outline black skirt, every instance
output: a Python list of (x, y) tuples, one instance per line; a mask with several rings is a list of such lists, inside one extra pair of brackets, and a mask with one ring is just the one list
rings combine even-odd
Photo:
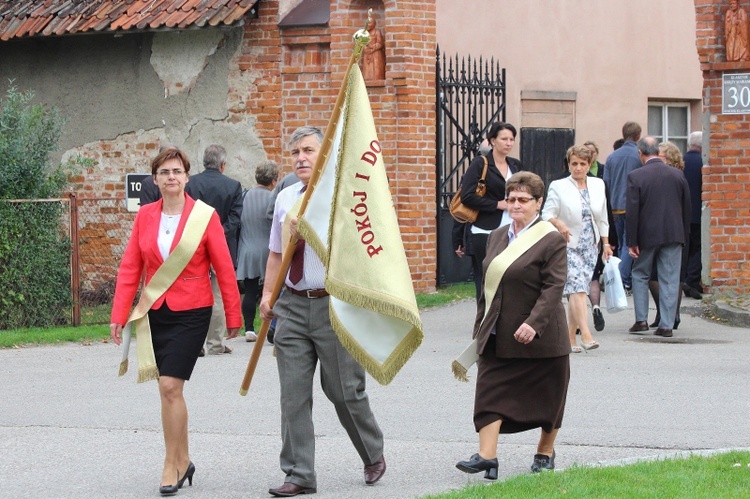
[(494, 334), (489, 340), (483, 354), (478, 361), (478, 370), (475, 399), (474, 422), (476, 431), (493, 422), (501, 419), (500, 433), (514, 433), (540, 427), (547, 432), (560, 428), (562, 424), (570, 374), (569, 356), (546, 358), (522, 358), (516, 359), (496, 358)]
[(201, 349), (205, 341), (209, 326), (212, 310), (212, 306), (176, 312), (169, 309), (165, 301), (159, 309), (152, 309), (148, 313), (153, 345), (156, 361), (160, 376), (169, 376), (185, 380), (189, 380)]

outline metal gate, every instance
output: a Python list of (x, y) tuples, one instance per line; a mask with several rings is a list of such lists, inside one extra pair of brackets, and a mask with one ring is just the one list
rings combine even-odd
[(505, 121), (506, 98), (505, 93), (505, 70), (493, 58), (489, 60), (465, 58), (441, 56), (439, 46), (436, 52), (436, 108), (437, 122), (436, 145), (437, 185), (437, 281), (438, 286), (471, 280), (471, 263), (468, 257), (458, 258), (452, 249), (451, 236), (454, 222), (448, 210), (449, 205), (471, 160), (479, 153), (479, 147), (493, 121)]

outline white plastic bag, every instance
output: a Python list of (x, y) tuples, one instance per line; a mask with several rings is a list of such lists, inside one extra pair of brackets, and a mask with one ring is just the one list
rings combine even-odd
[(607, 312), (614, 313), (628, 309), (628, 304), (619, 269), (620, 259), (616, 257), (612, 256), (605, 265), (603, 270), (605, 289), (605, 297), (607, 304)]

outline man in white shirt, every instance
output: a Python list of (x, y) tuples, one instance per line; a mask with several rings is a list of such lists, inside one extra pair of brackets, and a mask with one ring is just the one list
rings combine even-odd
[[(329, 296), (324, 288), (325, 268), (311, 247), (299, 239), (285, 282), (285, 290), (271, 310), (269, 303), (274, 285), (281, 269), (283, 236), (281, 232), (288, 212), (297, 210), (296, 205), (306, 189), (321, 146), (323, 135), (319, 129), (312, 127), (300, 127), (293, 133), (290, 142), (295, 172), (300, 181), (282, 190), (276, 200), (269, 242), (269, 254), (260, 309), (263, 320), (278, 319), (274, 340), (280, 385), (282, 449), (280, 455), (280, 466), (285, 475), (285, 483), (268, 491), (279, 498), (317, 492), (317, 485), (314, 467), (315, 441), (312, 418), (312, 385), (316, 366), (320, 363), (322, 387), (328, 398), (334, 404), (338, 417), (364, 464), (364, 481), (371, 486), (384, 475), (386, 466), (383, 454), (383, 435), (371, 411), (365, 388), (365, 372), (340, 343), (331, 325), (329, 314)], [(289, 221), (291, 233), (296, 236), (296, 217)]]

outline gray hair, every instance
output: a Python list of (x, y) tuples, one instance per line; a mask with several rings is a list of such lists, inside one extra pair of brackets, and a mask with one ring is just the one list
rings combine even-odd
[(700, 148), (702, 148), (702, 131), (695, 131), (690, 134), (688, 142), (689, 147)]
[(258, 184), (264, 186), (269, 186), (272, 182), (278, 178), (279, 172), (279, 165), (274, 161), (266, 160), (257, 165), (255, 171), (255, 179)]
[(207, 147), (204, 152), (203, 163), (204, 168), (209, 169), (218, 169), (222, 164), (226, 162), (227, 153), (223, 146), (214, 144)]
[(652, 136), (647, 136), (640, 139), (637, 144), (638, 145), (638, 149), (643, 155), (648, 157), (653, 156), (658, 156), (659, 150), (659, 144), (656, 139)]
[(310, 126), (303, 126), (296, 129), (292, 134), (289, 140), (288, 145), (290, 148), (294, 148), (302, 139), (308, 136), (316, 136), (319, 146), (323, 141), (323, 132), (319, 128)]

